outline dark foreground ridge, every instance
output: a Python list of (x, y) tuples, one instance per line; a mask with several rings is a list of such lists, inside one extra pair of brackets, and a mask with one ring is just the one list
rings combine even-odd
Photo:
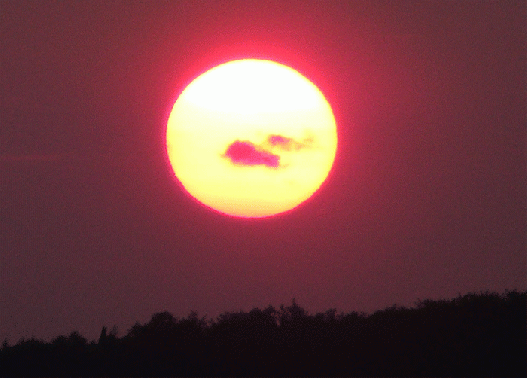
[(526, 320), (527, 292), (512, 291), (501, 295), (493, 293), (470, 294), (450, 300), (419, 301), (413, 309), (394, 306), (369, 315), (356, 313), (338, 314), (334, 309), (311, 315), (293, 301), (291, 306), (276, 309), (271, 306), (263, 310), (256, 308), (248, 312), (224, 313), (215, 320), (207, 320), (192, 312), (187, 318), (177, 319), (167, 312), (154, 314), (147, 324), (136, 324), (121, 338), (103, 327), (99, 340), (90, 343), (76, 332), (66, 336), (59, 336), (49, 343), (33, 339), (20, 341), (11, 347), (5, 341), (0, 352), (0, 376), (517, 376), (526, 376)]

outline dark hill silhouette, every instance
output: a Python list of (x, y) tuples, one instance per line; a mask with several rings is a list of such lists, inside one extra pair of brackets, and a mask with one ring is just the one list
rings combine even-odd
[(98, 341), (89, 342), (76, 332), (56, 338), (49, 343), (34, 339), (22, 340), (10, 347), (5, 341), (0, 351), (0, 376), (526, 376), (527, 349), (526, 316), (527, 292), (512, 291), (502, 295), (494, 293), (469, 294), (450, 300), (421, 300), (412, 308), (393, 306), (369, 315), (362, 313), (337, 314), (335, 308), (322, 313), (310, 314), (294, 301), (290, 306), (256, 308), (248, 312), (229, 312), (222, 314), (215, 320), (206, 320), (193, 312), (187, 318), (178, 319), (168, 312), (156, 313), (147, 324), (135, 324), (124, 337), (119, 338), (115, 329), (109, 332), (103, 327)]

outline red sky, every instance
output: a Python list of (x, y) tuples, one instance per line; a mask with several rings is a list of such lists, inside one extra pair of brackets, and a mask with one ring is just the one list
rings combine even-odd
[[(213, 318), (222, 312), (292, 303), (292, 299), (312, 313), (326, 310), (371, 312), (393, 304), (410, 306), (418, 299), (449, 298), (472, 291), (527, 290), (526, 265), (526, 6), (524, 1), (429, 1), (365, 2), (256, 1), (106, 2), (4, 1), (0, 3), (0, 329), (0, 340), (34, 336), (47, 339), (76, 330), (93, 340), (104, 326), (118, 325), (122, 336), (136, 321), (147, 322), (153, 313), (166, 310), (181, 318), (193, 310)], [(303, 73), (321, 89), (335, 110), (339, 134), (337, 160), (326, 184), (306, 203), (282, 216), (261, 220), (228, 218), (202, 207), (189, 197), (176, 182), (165, 154), (164, 135), (168, 114), (178, 94), (197, 75), (219, 63), (242, 57), (274, 59)]]

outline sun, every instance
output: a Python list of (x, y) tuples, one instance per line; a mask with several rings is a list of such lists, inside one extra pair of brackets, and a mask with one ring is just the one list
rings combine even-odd
[(168, 157), (176, 176), (187, 192), (204, 205), (227, 215), (241, 217), (268, 217), (294, 208), (312, 196), (326, 179), (334, 162), (337, 146), (337, 128), (331, 106), (317, 87), (294, 69), (270, 60), (245, 59), (231, 61), (213, 68), (193, 80), (182, 92), (175, 103), (168, 119), (166, 136)]

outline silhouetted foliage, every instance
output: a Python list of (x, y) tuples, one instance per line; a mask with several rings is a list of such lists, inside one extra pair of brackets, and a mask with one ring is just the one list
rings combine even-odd
[(311, 315), (293, 300), (290, 306), (256, 308), (248, 312), (229, 312), (221, 314), (216, 320), (206, 320), (193, 311), (187, 318), (178, 319), (168, 312), (156, 313), (147, 324), (135, 324), (124, 337), (118, 338), (115, 326), (109, 333), (106, 327), (102, 328), (98, 341), (90, 343), (77, 332), (57, 337), (48, 343), (35, 339), (22, 340), (11, 346), (5, 340), (0, 351), (0, 375), (5, 376), (268, 376), (526, 376), (527, 336), (526, 326), (527, 292), (512, 291), (501, 295), (494, 293), (469, 294), (450, 300), (419, 300), (414, 308), (393, 306), (369, 315), (358, 313), (338, 314), (336, 309)]

